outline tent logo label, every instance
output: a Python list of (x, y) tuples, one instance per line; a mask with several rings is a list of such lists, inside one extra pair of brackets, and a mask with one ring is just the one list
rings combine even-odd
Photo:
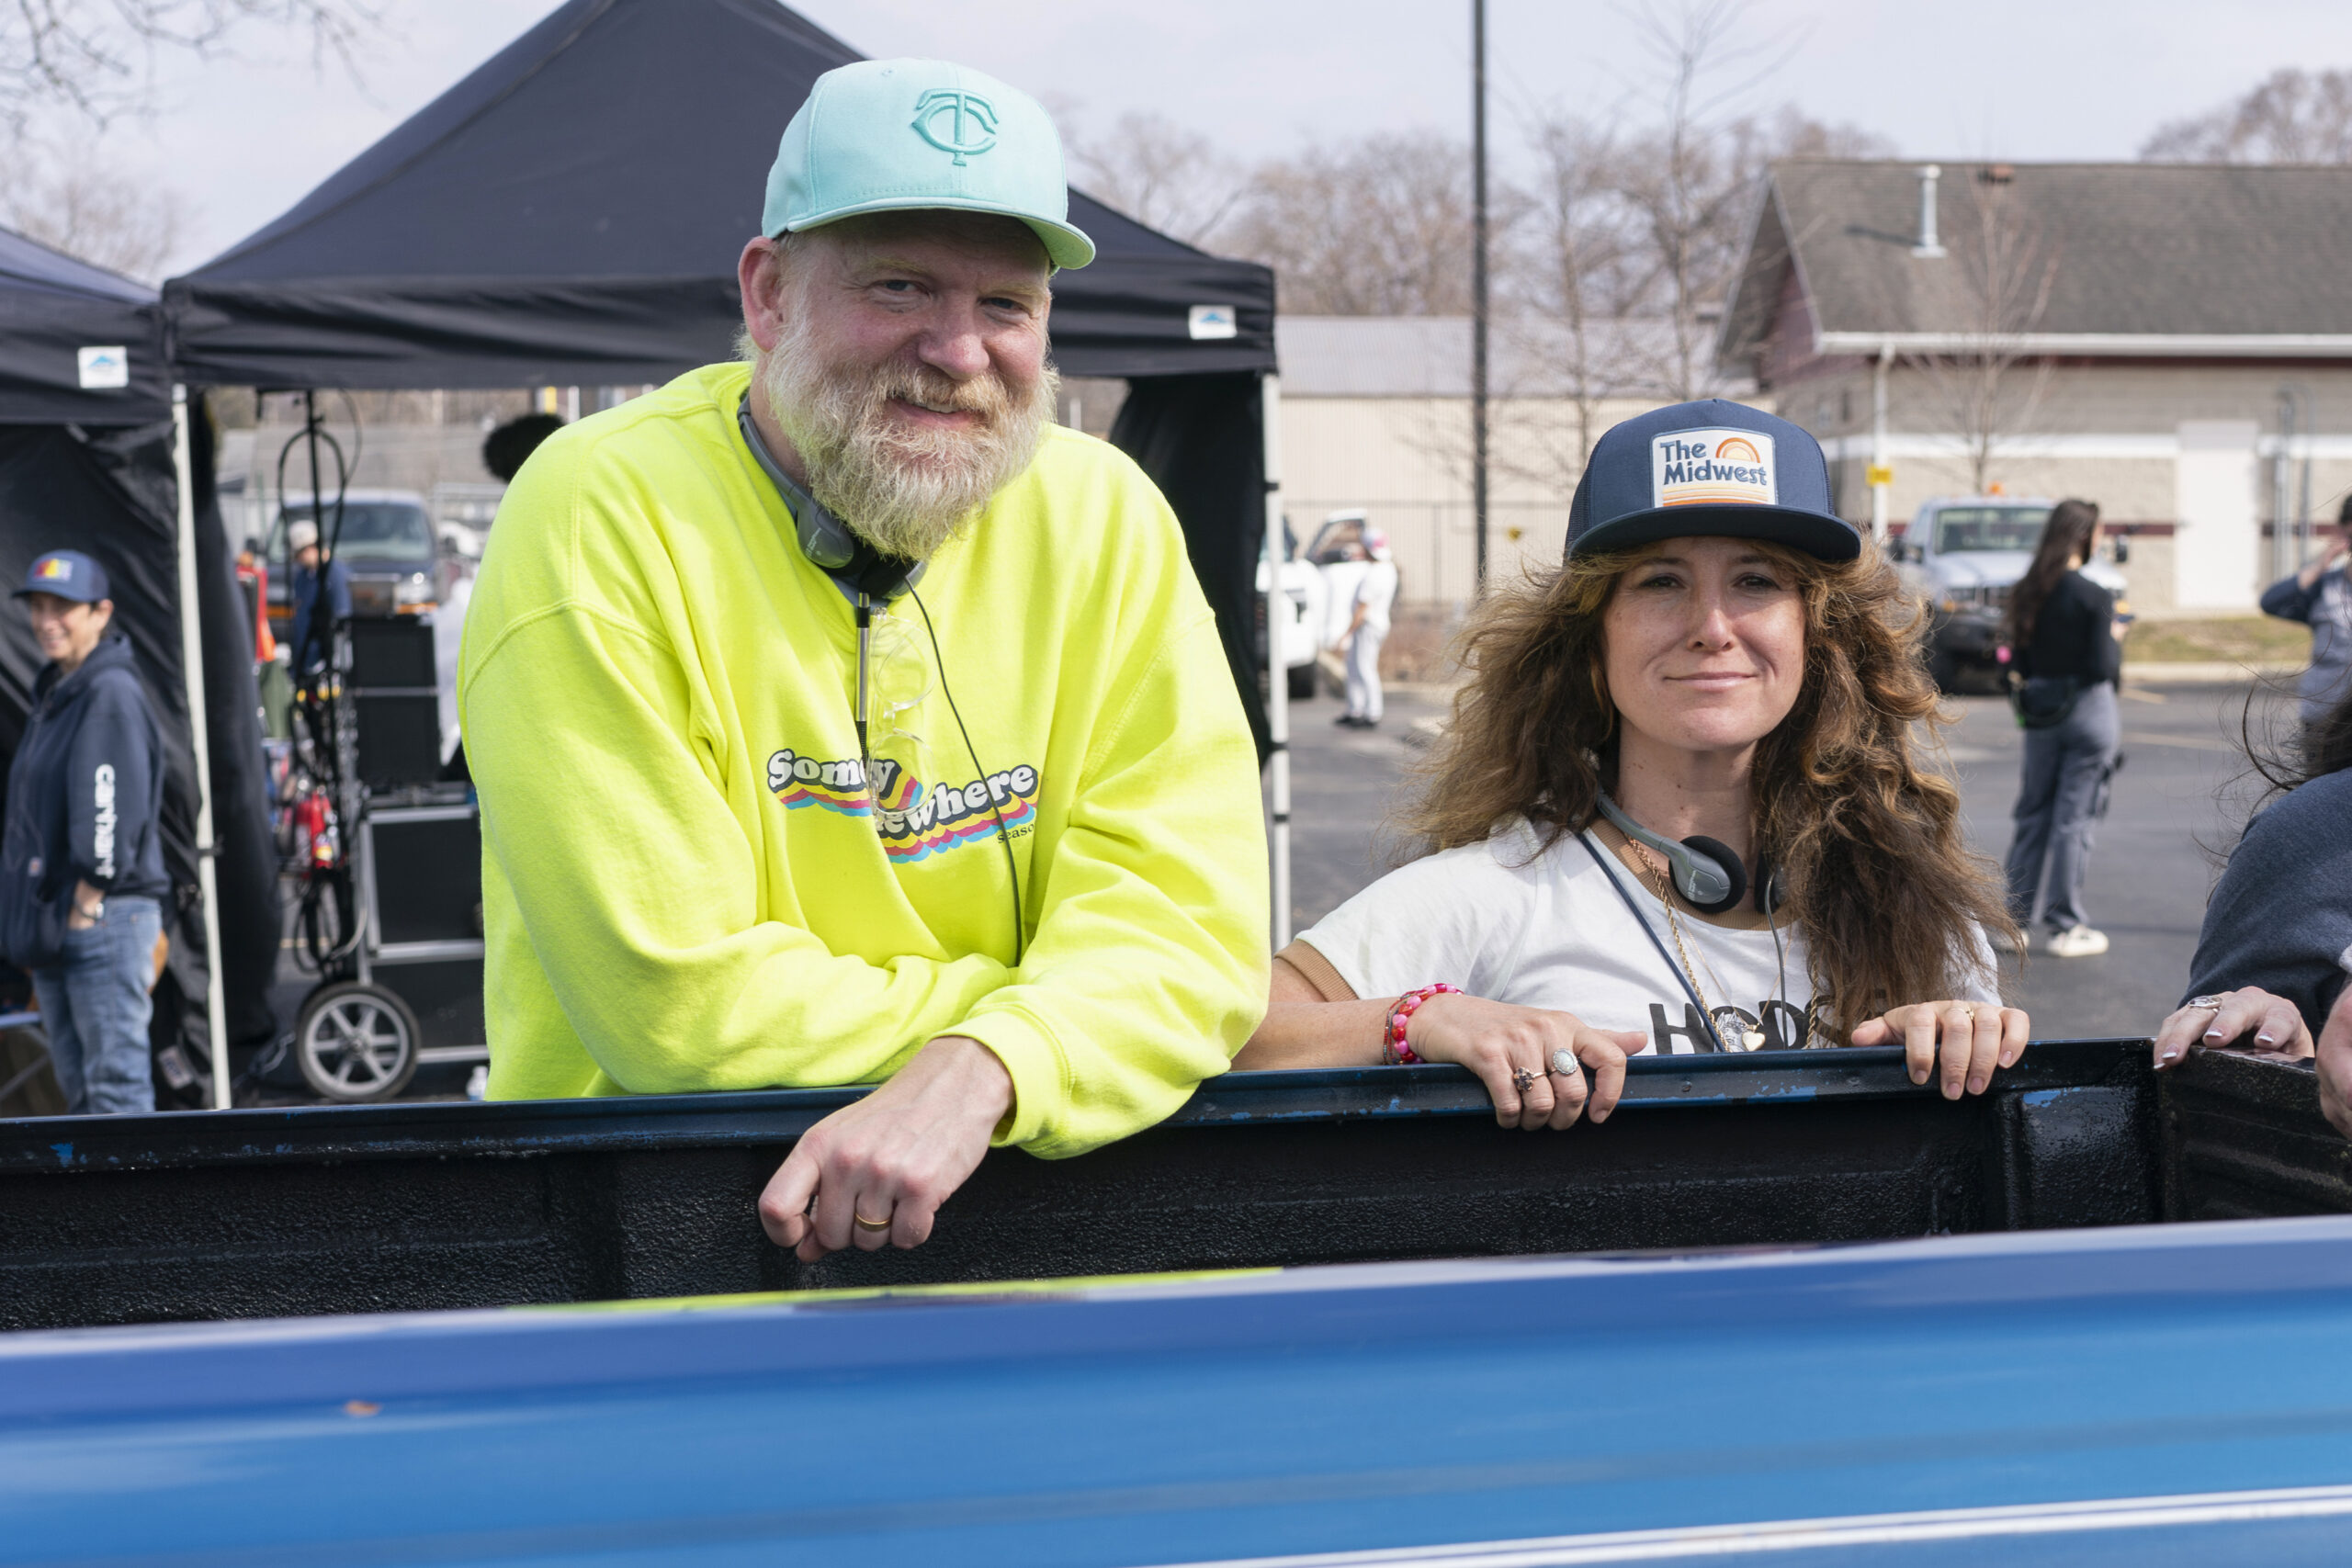
[(1193, 305), (1189, 310), (1188, 327), (1190, 339), (1199, 341), (1234, 339), (1238, 334), (1237, 310), (1231, 305)]
[[(980, 95), (958, 89), (934, 89), (925, 92), (917, 105), (912, 127), (932, 146), (953, 154), (955, 164), (965, 165), (969, 157), (989, 151), (997, 142), (998, 117), (990, 102)], [(946, 129), (944, 138), (939, 129), (944, 121)]]
[(1698, 504), (1778, 504), (1773, 437), (1758, 432), (1715, 427), (1661, 434), (1653, 439), (1654, 507)]
[(130, 380), (128, 354), (125, 346), (83, 346), (77, 350), (79, 384), (83, 389), (119, 389), (128, 388)]

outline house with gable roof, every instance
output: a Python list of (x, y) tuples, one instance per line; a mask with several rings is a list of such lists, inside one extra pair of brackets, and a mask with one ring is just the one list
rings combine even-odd
[(2250, 614), (2260, 589), (2312, 548), (2310, 520), (2332, 521), (2352, 481), (2352, 166), (1947, 164), (1800, 159), (1771, 166), (1718, 339), (1718, 362), (1825, 443), (1842, 513), (1894, 535), (1923, 501), (1987, 489), (2013, 495), (2098, 501), (2110, 536), (2126, 538), (2132, 602), (2143, 614)]

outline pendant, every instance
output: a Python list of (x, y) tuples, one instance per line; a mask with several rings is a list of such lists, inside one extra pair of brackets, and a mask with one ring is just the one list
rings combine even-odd
[(1745, 1050), (1752, 1052), (1762, 1048), (1766, 1042), (1766, 1035), (1761, 1030), (1749, 1030), (1744, 1032), (1741, 1037)]

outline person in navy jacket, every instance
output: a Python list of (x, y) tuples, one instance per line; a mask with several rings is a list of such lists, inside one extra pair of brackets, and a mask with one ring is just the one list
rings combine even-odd
[(31, 975), (58, 1080), (72, 1114), (153, 1111), (148, 1033), (162, 901), (169, 890), (159, 834), (164, 769), (158, 727), (144, 695), (127, 637), (108, 631), (113, 609), (105, 570), (79, 551), (55, 551), (38, 558), (16, 597), (24, 602), (47, 663), (35, 682), (33, 706), (9, 770), (5, 838), (0, 838), (0, 951)]

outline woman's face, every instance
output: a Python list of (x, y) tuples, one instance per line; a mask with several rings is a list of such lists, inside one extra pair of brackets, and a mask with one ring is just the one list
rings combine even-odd
[(1629, 734), (1684, 751), (1717, 752), (1748, 748), (1780, 725), (1796, 703), (1804, 668), (1804, 615), (1802, 595), (1792, 572), (1750, 540), (1689, 536), (1648, 547), (1619, 580), (1602, 611), (1603, 661), (1609, 693)]

